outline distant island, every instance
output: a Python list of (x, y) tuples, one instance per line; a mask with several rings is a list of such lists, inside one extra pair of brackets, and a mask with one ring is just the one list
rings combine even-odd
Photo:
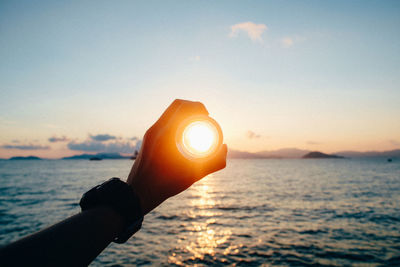
[(109, 159), (129, 159), (132, 157), (130, 156), (124, 156), (118, 153), (100, 153), (96, 154), (84, 154), (76, 155), (69, 157), (64, 157), (61, 159), (68, 160), (76, 160), (81, 159), (88, 160), (92, 159), (96, 160)]
[(19, 156), (15, 156), (17, 157), (12, 157), (8, 159), (11, 160), (41, 160), (41, 158), (34, 156), (25, 156), (27, 157)]
[(344, 158), (344, 157), (332, 154), (327, 154), (317, 151), (312, 151), (314, 152), (310, 152), (303, 156), (301, 157), (304, 159), (315, 159), (332, 158)]

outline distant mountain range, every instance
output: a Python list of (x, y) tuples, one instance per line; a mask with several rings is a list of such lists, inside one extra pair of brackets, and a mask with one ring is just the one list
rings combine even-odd
[[(325, 155), (332, 157), (336, 156), (340, 157), (353, 158), (376, 157), (400, 158), (400, 149), (393, 150), (380, 152), (376, 151), (361, 152), (353, 151), (341, 151), (330, 155), (317, 151), (304, 150), (295, 148), (286, 148), (277, 150), (254, 152), (254, 153), (229, 149), (228, 152), (228, 158), (278, 158), (301, 158), (310, 153), (311, 152), (324, 154), (319, 157), (327, 157)], [(316, 157), (319, 155), (315, 154), (310, 156)]]
[[(265, 158), (275, 159), (296, 158), (339, 158), (343, 157), (348, 158), (371, 158), (375, 157), (396, 158), (400, 158), (400, 149), (378, 152), (380, 151), (369, 151), (365, 152), (349, 151), (343, 151), (337, 152), (333, 154), (327, 154), (317, 151), (304, 150), (295, 148), (285, 148), (276, 150), (255, 152), (254, 153), (250, 152), (242, 151), (231, 149), (228, 150), (228, 158), (242, 158), (246, 159)], [(76, 160), (80, 159), (87, 160), (95, 158), (102, 159), (128, 159), (132, 156), (125, 156), (118, 153), (100, 153), (96, 154), (84, 154), (76, 155), (68, 157), (61, 158), (67, 160), (71, 159)], [(34, 156), (28, 156), (26, 157), (12, 157), (8, 160), (40, 160), (41, 158)]]

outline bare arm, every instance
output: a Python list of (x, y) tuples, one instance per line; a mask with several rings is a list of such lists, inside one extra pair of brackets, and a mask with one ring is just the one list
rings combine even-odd
[[(146, 132), (141, 149), (129, 175), (127, 181), (140, 200), (143, 215), (148, 213), (167, 199), (183, 191), (208, 174), (221, 169), (225, 167), (227, 149), (226, 145), (221, 146), (217, 152), (211, 156), (200, 161), (192, 162), (181, 155), (175, 145), (175, 133), (180, 122), (187, 117), (200, 114), (207, 116), (208, 112), (202, 103), (182, 100), (175, 100), (167, 109), (155, 124)], [(124, 219), (112, 209), (107, 207), (101, 207), (85, 211), (69, 218), (37, 233), (31, 235), (0, 249), (0, 266), (86, 266), (102, 252), (117, 235), (122, 232), (125, 224)]]
[(102, 207), (83, 212), (66, 219), (50, 227), (15, 242), (1, 249), (0, 250), (0, 258), (1, 266), (87, 266), (103, 250), (107, 247), (117, 234), (121, 232), (124, 224), (122, 217), (110, 208), (106, 207)]

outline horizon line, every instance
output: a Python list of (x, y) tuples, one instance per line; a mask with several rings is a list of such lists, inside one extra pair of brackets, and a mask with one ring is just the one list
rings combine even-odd
[[(330, 155), (335, 155), (339, 153), (382, 153), (395, 151), (400, 149), (400, 147), (398, 148), (387, 150), (366, 150), (362, 151), (354, 150), (341, 150), (336, 152), (330, 153), (325, 153), (320, 150), (316, 150), (304, 149), (293, 147), (289, 147), (281, 148), (273, 150), (262, 150), (254, 152), (243, 150), (234, 149), (234, 148), (230, 149), (228, 146), (228, 155), (230, 151), (231, 152), (246, 153), (250, 154), (259, 155), (260, 153), (264, 153), (269, 152), (269, 153), (278, 152), (282, 150), (294, 150), (312, 152), (319, 152)], [(55, 157), (53, 158), (35, 156), (34, 154), (29, 155), (25, 156), (17, 155), (11, 156), (7, 158), (0, 158), (2, 160), (8, 160), (12, 158), (19, 157), (25, 158), (28, 157), (36, 157), (42, 159), (50, 159), (52, 160), (63, 159), (76, 156), (86, 155), (113, 154), (117, 154), (122, 157), (130, 157), (135, 153), (107, 152), (102, 151), (96, 152), (86, 152), (82, 151), (82, 153), (78, 153), (70, 156)], [(278, 156), (280, 155), (275, 155)]]

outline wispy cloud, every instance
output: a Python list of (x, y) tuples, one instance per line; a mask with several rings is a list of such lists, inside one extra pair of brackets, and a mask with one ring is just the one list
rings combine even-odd
[(396, 140), (392, 139), (390, 139), (389, 142), (390, 144), (396, 146), (400, 146), (400, 142)]
[(322, 143), (315, 141), (310, 141), (312, 140), (308, 141), (307, 140), (306, 144), (311, 145), (318, 145)]
[(293, 46), (294, 42), (294, 40), (293, 39), (289, 37), (284, 37), (286, 38), (281, 39), (281, 44), (284, 48), (288, 48), (292, 46)]
[(101, 142), (104, 141), (113, 140), (117, 139), (116, 136), (111, 135), (107, 134), (99, 134), (97, 135), (90, 135), (90, 137), (92, 140)]
[(201, 57), (198, 55), (196, 56), (191, 57), (190, 56), (189, 61), (200, 61)]
[(69, 141), (69, 138), (65, 137), (67, 136), (58, 137), (54, 136), (49, 138), (48, 137), (48, 141), (53, 143), (58, 142), (64, 142)]
[(237, 37), (240, 32), (245, 32), (252, 41), (257, 42), (255, 41), (262, 42), (262, 34), (269, 28), (264, 24), (256, 24), (252, 22), (242, 22), (244, 23), (239, 23), (231, 26), (231, 31), (229, 35), (231, 38), (236, 37)]
[(246, 132), (246, 137), (250, 139), (257, 139), (261, 137), (261, 135), (257, 134), (254, 132), (249, 130), (249, 131)]
[(2, 145), (1, 148), (6, 149), (10, 149), (27, 150), (47, 150), (51, 148), (49, 146), (35, 145), (30, 144), (24, 145), (15, 145), (5, 144), (7, 145)]
[(67, 145), (70, 150), (81, 151), (91, 152), (106, 151), (107, 145), (103, 143), (94, 141), (87, 140), (89, 141), (79, 142), (71, 142)]
[(288, 36), (283, 38), (279, 40), (280, 44), (283, 48), (289, 48), (293, 46), (298, 43), (304, 42), (306, 39), (305, 37), (296, 35), (294, 36)]

